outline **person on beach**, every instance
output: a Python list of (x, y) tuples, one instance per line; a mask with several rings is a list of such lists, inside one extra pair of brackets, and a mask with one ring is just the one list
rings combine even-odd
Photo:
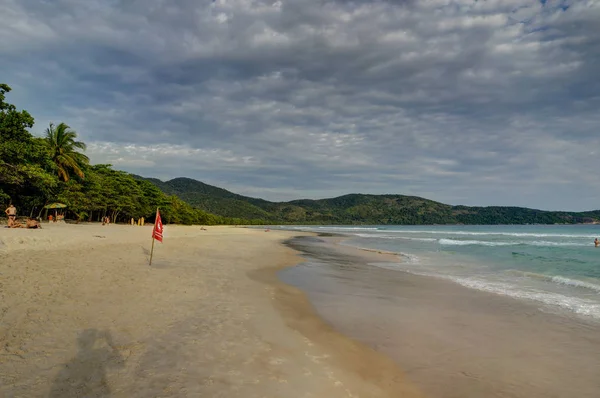
[(36, 220), (32, 218), (28, 218), (26, 222), (23, 224), (16, 222), (6, 228), (10, 228), (14, 229), (16, 228), (37, 229), (41, 229), (42, 227), (40, 223)]
[(28, 218), (25, 225), (26, 225), (26, 228), (31, 229), (40, 229), (42, 228), (41, 223), (33, 218)]
[(6, 216), (7, 214), (8, 220), (8, 226), (11, 227), (14, 225), (16, 218), (17, 210), (15, 206), (11, 203), (7, 209), (5, 211)]
[(597, 247), (600, 245), (600, 240), (599, 242), (598, 238), (595, 238), (594, 243), (596, 248)]

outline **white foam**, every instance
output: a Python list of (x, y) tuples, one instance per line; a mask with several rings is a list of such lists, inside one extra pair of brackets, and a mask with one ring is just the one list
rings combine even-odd
[(408, 253), (399, 252), (394, 254), (398, 255), (401, 259), (401, 263), (380, 262), (372, 263), (368, 264), (371, 265), (383, 268), (395, 270), (406, 270), (404, 265), (409, 264), (417, 264), (420, 262), (420, 258), (418, 256)]
[(439, 243), (443, 245), (456, 245), (460, 246), (469, 245), (496, 246), (511, 246), (528, 245), (544, 247), (581, 247), (590, 246), (592, 243), (587, 244), (578, 242), (564, 242), (542, 241), (525, 241), (521, 240), (517, 241), (492, 241), (470, 240), (442, 239), (439, 239)]
[(374, 234), (362, 233), (358, 233), (353, 235), (364, 238), (380, 239), (401, 240), (422, 241), (431, 242), (435, 242), (439, 239), (433, 238), (422, 238), (406, 237), (394, 235), (386, 235)]
[(442, 245), (455, 245), (459, 246), (468, 245), (472, 245), (495, 246), (504, 246), (511, 245), (514, 243), (508, 242), (495, 242), (489, 241), (469, 240), (465, 240), (443, 239), (439, 239), (439, 243)]
[(537, 246), (558, 246), (562, 247), (575, 246), (581, 247), (585, 246), (589, 246), (593, 244), (593, 242), (588, 243), (574, 242), (564, 242), (542, 241), (532, 241), (530, 242), (523, 242), (520, 244), (527, 244)]
[(576, 287), (584, 288), (592, 290), (600, 293), (600, 285), (589, 282), (573, 279), (568, 278), (560, 276), (548, 277), (551, 281), (558, 284)]
[(400, 237), (396, 236), (384, 235), (380, 235), (364, 233), (357, 233), (353, 235), (356, 236), (365, 238), (384, 239), (403, 239)]
[(487, 281), (475, 278), (468, 278), (451, 276), (435, 275), (447, 279), (466, 287), (512, 297), (540, 302), (548, 305), (555, 306), (571, 311), (577, 314), (589, 316), (600, 320), (600, 303), (590, 300), (562, 295), (563, 294), (545, 292), (534, 290), (523, 290), (507, 283)]
[(418, 256), (408, 253), (383, 250), (372, 248), (363, 247), (359, 246), (351, 245), (345, 242), (341, 242), (340, 245), (345, 246), (351, 247), (357, 249), (373, 252), (376, 252), (396, 255), (400, 257), (403, 263), (409, 263), (414, 264), (419, 262), (420, 260)]
[(398, 233), (421, 234), (453, 235), (482, 236), (494, 235), (503, 236), (526, 237), (546, 237), (569, 238), (582, 238), (593, 239), (599, 236), (600, 232), (596, 235), (561, 234), (530, 233), (510, 232), (486, 232), (464, 231), (442, 230), (384, 230), (385, 233)]
[(458, 245), (462, 246), (467, 245), (498, 246), (510, 246), (527, 245), (545, 247), (587, 247), (593, 244), (591, 240), (587, 243), (583, 242), (568, 241), (526, 240), (491, 241), (487, 240), (466, 240), (446, 238), (441, 239), (405, 236), (367, 233), (355, 233), (354, 236), (370, 239), (406, 240), (428, 242), (438, 242), (442, 245)]
[(439, 239), (433, 238), (417, 238), (407, 237), (403, 237), (403, 239), (411, 240), (416, 241), (424, 241), (429, 242), (436, 241)]
[(378, 231), (379, 229), (380, 228), (372, 227), (330, 227), (323, 226), (316, 228), (318, 229), (337, 230), (346, 230), (350, 231), (357, 230), (365, 230)]
[(397, 254), (402, 257), (407, 263), (415, 264), (420, 262), (420, 258), (417, 256), (409, 253), (405, 253), (401, 252)]

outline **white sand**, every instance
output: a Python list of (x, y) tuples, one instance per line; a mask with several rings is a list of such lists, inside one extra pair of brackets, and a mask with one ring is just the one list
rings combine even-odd
[(156, 243), (154, 265), (148, 266), (151, 226), (45, 225), (43, 230), (0, 229), (0, 397), (374, 397), (418, 396), (391, 362), (378, 354), (334, 332), (315, 316), (301, 293), (276, 281), (274, 270), (299, 261), (293, 251), (279, 244), (291, 233), (224, 227), (209, 227), (206, 232), (197, 227), (165, 226), (165, 244)]

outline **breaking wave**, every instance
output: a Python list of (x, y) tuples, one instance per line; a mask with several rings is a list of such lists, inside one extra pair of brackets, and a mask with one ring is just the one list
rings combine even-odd
[(439, 244), (444, 245), (454, 245), (458, 246), (471, 245), (494, 246), (506, 246), (513, 244), (510, 242), (493, 242), (489, 241), (469, 240), (465, 240), (443, 239), (439, 239)]
[(600, 320), (600, 304), (591, 300), (568, 296), (560, 294), (533, 290), (523, 290), (516, 286), (511, 285), (507, 283), (487, 281), (475, 278), (467, 278), (448, 276), (441, 276), (445, 279), (451, 280), (463, 286), (502, 295), (523, 299), (531, 300), (566, 309), (575, 313), (582, 315), (590, 316)]
[(511, 273), (526, 277), (556, 284), (566, 286), (581, 288), (591, 290), (595, 292), (600, 294), (600, 281), (597, 283), (570, 278), (558, 275), (553, 276), (551, 275), (547, 275), (530, 272), (514, 271)]
[(455, 235), (478, 236), (503, 236), (526, 237), (544, 237), (567, 238), (585, 238), (592, 239), (598, 236), (596, 235), (564, 234), (543, 233), (499, 232), (485, 232), (463, 231), (439, 230), (385, 230), (385, 233), (401, 233), (418, 234)]
[(581, 247), (589, 246), (593, 243), (569, 242), (538, 241), (492, 241), (470, 240), (441, 239), (440, 239), (439, 240), (440, 245), (455, 245), (459, 246), (470, 245), (493, 246), (515, 246), (526, 245), (546, 247), (572, 247), (574, 246)]

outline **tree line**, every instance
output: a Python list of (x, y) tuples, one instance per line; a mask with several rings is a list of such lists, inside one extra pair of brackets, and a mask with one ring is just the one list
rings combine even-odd
[(132, 218), (143, 218), (153, 222), (156, 208), (160, 207), (163, 220), (168, 223), (213, 225), (220, 224), (254, 224), (260, 221), (214, 215), (191, 206), (174, 195), (168, 195), (150, 182), (134, 178), (131, 174), (114, 169), (108, 164), (90, 164), (89, 158), (85, 155), (86, 145), (77, 139), (77, 133), (65, 123), (50, 124), (41, 137), (34, 136), (28, 131), (34, 126), (34, 119), (26, 110), (18, 110), (16, 106), (5, 101), (6, 95), (12, 90), (7, 84), (0, 84), (0, 203), (5, 207), (11, 203), (18, 207), (20, 215), (37, 218), (44, 216), (44, 206), (53, 202), (59, 202), (67, 205), (66, 213), (68, 217), (80, 221), (98, 221), (107, 216), (114, 222), (126, 222)]

